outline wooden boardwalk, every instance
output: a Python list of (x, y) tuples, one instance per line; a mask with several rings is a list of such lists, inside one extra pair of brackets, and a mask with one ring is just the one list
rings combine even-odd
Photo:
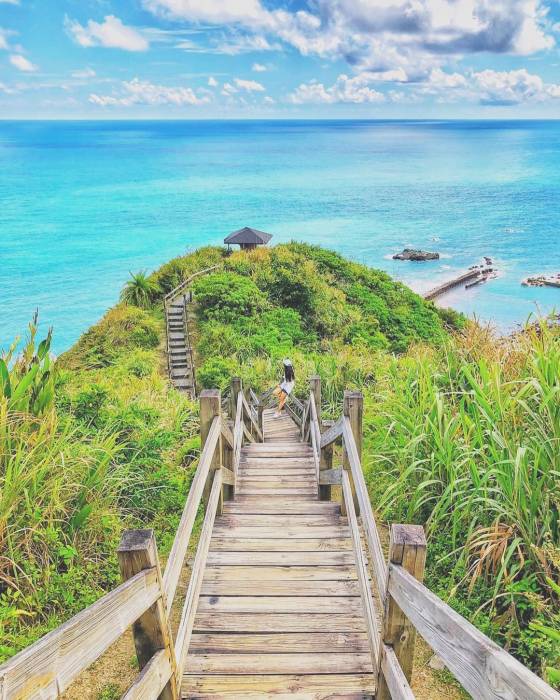
[(301, 441), (301, 432), (289, 416), (275, 418), (272, 410), (263, 412), (264, 442), (246, 445), (241, 452), (235, 499), (224, 504), (223, 515), (216, 517), (182, 685), (182, 698), (264, 698), (269, 696), (291, 698), (370, 698), (376, 689), (349, 527), (337, 503), (316, 500), (318, 487), (311, 446)]

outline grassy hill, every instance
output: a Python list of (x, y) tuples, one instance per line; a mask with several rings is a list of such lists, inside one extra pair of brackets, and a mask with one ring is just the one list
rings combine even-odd
[(138, 275), (127, 284), (122, 301), (51, 367), (46, 353), (32, 341), (9, 373), (12, 388), (35, 371), (22, 394), (33, 399), (16, 406), (3, 378), (0, 393), (0, 477), (2, 486), (0, 544), (8, 554), (2, 568), (0, 612), (6, 656), (114, 586), (118, 575), (114, 554), (121, 530), (132, 525), (155, 526), (160, 548), (165, 553), (189, 486), (198, 449), (196, 406), (169, 387), (165, 374), (162, 296), (195, 271), (219, 264), (219, 268), (195, 281), (197, 377), (200, 387), (225, 389), (232, 375), (239, 375), (259, 392), (277, 381), (283, 356), (291, 356), (297, 373), (297, 392), (305, 396), (307, 376), (318, 373), (322, 378), (325, 416), (339, 414), (344, 388), (357, 388), (365, 392), (365, 468), (372, 500), (381, 520), (424, 523), (429, 535), (428, 585), (484, 630), (538, 671), (558, 664), (559, 648), (553, 637), (560, 629), (557, 586), (560, 574), (560, 402), (560, 345), (557, 333), (542, 326), (510, 340), (499, 340), (451, 311), (440, 310), (382, 272), (355, 263), (322, 248), (296, 243), (227, 256), (222, 248), (205, 248), (171, 261), (150, 276)]

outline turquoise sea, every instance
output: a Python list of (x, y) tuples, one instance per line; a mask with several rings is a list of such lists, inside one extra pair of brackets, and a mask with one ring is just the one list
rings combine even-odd
[[(489, 255), (500, 270), (500, 278), (469, 290), (458, 289), (444, 299), (448, 305), (496, 324), (502, 330), (509, 330), (538, 310), (545, 312), (560, 306), (560, 289), (524, 288), (519, 281), (528, 274), (560, 272), (560, 122), (416, 121), (0, 122), (0, 296), (0, 347), (6, 347), (15, 335), (24, 333), (34, 309), (38, 306), (43, 327), (55, 326), (54, 349), (62, 352), (115, 301), (130, 271), (155, 268), (165, 260), (206, 243), (219, 243), (231, 231), (247, 224), (274, 233), (274, 243), (295, 239), (329, 246), (358, 261), (382, 268), (420, 292)], [(439, 250), (444, 257), (433, 263), (395, 262), (389, 256), (406, 246)]]

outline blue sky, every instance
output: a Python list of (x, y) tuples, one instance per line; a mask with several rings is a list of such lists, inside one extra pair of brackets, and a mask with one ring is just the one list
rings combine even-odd
[(94, 119), (191, 118), (560, 118), (560, 2), (556, 0), (0, 0), (0, 118), (90, 118)]

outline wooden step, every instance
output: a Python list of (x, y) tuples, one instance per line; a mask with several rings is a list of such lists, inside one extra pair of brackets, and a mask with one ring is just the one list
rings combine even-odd
[(221, 634), (200, 633), (193, 635), (189, 648), (196, 653), (227, 653), (231, 652), (262, 653), (264, 649), (269, 654), (288, 652), (301, 652), (305, 653), (318, 652), (334, 652), (348, 654), (370, 651), (367, 635), (358, 633), (318, 633), (312, 634), (290, 633), (264, 634), (241, 634), (237, 635), (225, 633)]
[[(209, 551), (207, 565), (228, 566), (239, 566), (243, 565), (256, 567), (267, 566), (327, 566), (352, 565), (354, 561), (353, 551), (259, 551)], [(254, 573), (258, 578), (258, 572)]]
[(264, 646), (259, 653), (242, 653), (213, 654), (196, 653), (191, 656), (188, 673), (193, 675), (198, 673), (242, 675), (249, 674), (308, 674), (312, 672), (319, 674), (354, 673), (373, 673), (370, 653), (357, 652), (350, 656), (336, 652), (326, 653), (282, 653), (278, 654), (268, 653)]
[(311, 633), (318, 632), (348, 632), (361, 633), (366, 632), (365, 623), (362, 616), (340, 614), (331, 612), (321, 613), (267, 613), (257, 614), (253, 612), (223, 612), (218, 615), (215, 611), (203, 612), (197, 612), (194, 624), (194, 630), (202, 632), (220, 631), (229, 632), (297, 632)]
[[(259, 567), (258, 574), (258, 581), (300, 581), (304, 580), (317, 581), (326, 581), (357, 580), (357, 574), (354, 566), (333, 566), (329, 567), (299, 566), (272, 566), (268, 567)], [(209, 566), (205, 572), (205, 580), (220, 581), (249, 581), (255, 583), (255, 569), (250, 566)]]
[(341, 512), (339, 504), (333, 502), (319, 501), (293, 501), (284, 497), (269, 497), (265, 502), (263, 499), (257, 500), (251, 500), (237, 495), (235, 501), (229, 501), (224, 504), (224, 514), (274, 514), (278, 515), (299, 514), (303, 515), (314, 514), (326, 514), (337, 515)]
[(184, 674), (181, 692), (183, 698), (203, 698), (207, 700), (219, 700), (220, 698), (258, 700), (272, 697), (276, 700), (343, 700), (353, 700), (371, 698), (375, 692), (376, 686), (374, 674), (352, 674), (341, 673), (337, 674), (281, 675), (227, 675)]
[[(305, 580), (307, 581), (260, 581), (258, 587), (258, 594), (265, 596), (317, 596), (321, 597), (336, 596), (360, 596), (359, 583), (354, 580), (316, 581)], [(255, 596), (255, 581), (214, 581), (204, 579), (200, 595), (213, 596), (233, 595), (240, 596)]]

